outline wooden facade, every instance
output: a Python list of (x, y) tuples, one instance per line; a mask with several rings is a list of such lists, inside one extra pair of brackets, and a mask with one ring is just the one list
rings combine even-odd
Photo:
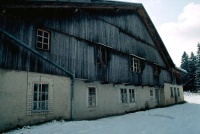
[[(109, 2), (97, 3), (87, 3), (51, 2), (38, 4), (40, 2), (23, 2), (25, 3), (3, 4), (0, 7), (1, 11), (5, 11), (0, 16), (0, 20), (1, 30), (9, 33), (19, 40), (26, 44), (32, 49), (36, 50), (49, 59), (74, 74), (76, 78), (83, 79), (87, 82), (100, 81), (103, 83), (123, 83), (128, 85), (151, 86), (164, 86), (164, 83), (173, 83), (172, 69), (174, 65), (157, 32), (146, 12), (141, 4), (110, 3)], [(0, 44), (0, 68), (20, 70), (26, 71), (60, 75), (66, 75), (63, 72), (41, 59), (37, 56), (8, 38), (8, 37), (1, 33)], [(49, 51), (44, 51), (36, 48), (37, 38), (37, 29), (42, 29), (48, 31), (50, 34), (50, 47)], [(132, 58), (140, 59), (141, 72), (136, 73), (131, 70)], [(98, 63), (98, 48), (100, 47), (106, 50), (106, 64)], [(159, 70), (159, 74), (155, 76), (155, 70), (156, 66)]]

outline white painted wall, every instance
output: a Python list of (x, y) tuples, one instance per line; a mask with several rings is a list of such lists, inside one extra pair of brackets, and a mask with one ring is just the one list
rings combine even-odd
[[(118, 85), (110, 84), (100, 84), (100, 82), (85, 83), (84, 81), (80, 80), (76, 80), (75, 83), (75, 119), (82, 119), (95, 118), (113, 115), (118, 114), (122, 114), (126, 112), (132, 112), (130, 111), (140, 110), (141, 108), (145, 108), (145, 104), (147, 100), (150, 107), (155, 107), (157, 103), (155, 97), (155, 89), (154, 87), (150, 87), (144, 86), (146, 87), (137, 86), (139, 87), (131, 86), (126, 86), (122, 84)], [(120, 101), (120, 89), (122, 88), (131, 89), (135, 89), (136, 102), (134, 103), (128, 103), (122, 104)], [(92, 108), (88, 108), (88, 98), (87, 93), (88, 87), (96, 87), (97, 91), (97, 106)], [(152, 89), (154, 94), (153, 98), (155, 99), (151, 100), (150, 99), (150, 89)]]
[[(41, 122), (60, 118), (63, 119), (71, 119), (71, 80), (66, 77), (51, 75), (37, 73), (33, 73), (21, 71), (5, 70), (0, 69), (0, 131), (7, 129), (16, 127), (18, 125), (20, 126), (29, 124), (33, 124)], [(113, 85), (115, 84), (100, 84), (100, 82), (95, 82), (87, 83), (82, 80), (77, 79), (75, 80), (74, 95), (75, 104), (74, 110), (75, 108), (74, 118), (78, 120), (79, 119), (90, 119), (108, 116), (144, 109), (147, 102), (150, 108), (157, 106), (156, 89), (159, 89), (160, 103), (162, 105), (169, 105), (175, 103), (175, 98), (170, 96), (171, 94), (170, 87), (174, 87), (179, 88), (180, 94), (177, 98), (178, 102), (184, 101), (183, 92), (182, 86), (179, 86), (165, 83), (164, 88), (159, 88), (144, 86), (135, 86), (131, 85), (127, 86), (123, 84)], [(35, 113), (32, 111), (33, 89), (33, 83), (36, 82), (41, 82), (39, 81), (49, 83), (49, 111), (41, 113)], [(131, 89), (135, 89), (135, 102), (130, 103), (128, 98), (128, 103), (121, 103), (120, 96), (120, 88)], [(88, 108), (88, 87), (96, 87), (97, 107)], [(150, 98), (150, 90), (154, 91), (153, 92), (153, 99)]]
[[(176, 88), (176, 89), (179, 88), (180, 94), (180, 95), (179, 97), (177, 93), (176, 92), (177, 96), (177, 101), (179, 102), (177, 103), (182, 102), (184, 101), (183, 88), (181, 85), (175, 85), (167, 83), (165, 83), (164, 86), (164, 96), (165, 94), (164, 98), (165, 96), (164, 101), (164, 105), (170, 105), (175, 103), (175, 98), (174, 88)], [(171, 91), (170, 86), (171, 88), (172, 86), (174, 95), (172, 98), (171, 95)]]
[[(70, 119), (71, 114), (71, 81), (69, 78), (52, 75), (43, 74), (37, 73), (33, 73), (21, 71), (5, 70), (0, 69), (0, 132), (14, 127), (29, 124), (33, 124), (54, 119), (62, 118), (63, 119)], [(49, 112), (43, 113), (33, 113), (32, 110), (32, 102), (33, 96), (33, 88), (32, 86), (33, 82), (37, 82), (40, 81), (44, 81), (49, 83), (49, 95), (50, 93), (49, 100)]]

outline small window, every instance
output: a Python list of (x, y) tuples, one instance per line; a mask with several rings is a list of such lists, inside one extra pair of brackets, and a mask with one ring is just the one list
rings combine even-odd
[(174, 88), (170, 87), (171, 93), (171, 97), (174, 97), (173, 93), (173, 89)]
[(150, 100), (153, 101), (153, 90), (150, 90)]
[(140, 65), (140, 60), (135, 58), (132, 58), (132, 63), (131, 68), (133, 72), (140, 73), (141, 72)]
[(127, 103), (127, 93), (126, 89), (120, 89), (121, 99), (121, 103)]
[(38, 49), (45, 50), (49, 50), (50, 42), (49, 44), (50, 40), (50, 33), (47, 31), (41, 29), (37, 29), (37, 42), (36, 46)]
[(134, 89), (129, 89), (129, 98), (130, 102), (135, 102), (135, 93)]
[(99, 46), (97, 48), (97, 63), (103, 64), (107, 64), (108, 62), (108, 52), (107, 48)]
[(38, 112), (43, 111), (47, 111), (48, 109), (48, 84), (36, 83), (34, 83), (34, 88), (33, 103), (33, 111), (40, 111)]
[(180, 92), (179, 88), (177, 88), (178, 96), (180, 96)]
[(158, 65), (154, 65), (154, 74), (155, 76), (159, 76), (160, 72), (160, 69)]
[(88, 90), (88, 107), (95, 107), (96, 105), (96, 88), (94, 87), (89, 87)]

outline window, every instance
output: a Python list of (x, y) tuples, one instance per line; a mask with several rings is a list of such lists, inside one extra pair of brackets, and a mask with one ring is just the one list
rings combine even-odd
[(120, 90), (121, 98), (121, 103), (127, 103), (127, 93), (126, 89), (122, 89)]
[(106, 48), (104, 47), (98, 46), (97, 49), (98, 53), (97, 51), (97, 63), (103, 64), (107, 64), (108, 60), (108, 52)]
[(130, 102), (135, 102), (135, 94), (134, 89), (129, 89), (129, 96)]
[(177, 88), (178, 96), (180, 96), (180, 92), (179, 88)]
[(150, 90), (150, 100), (153, 101), (153, 90)]
[(155, 76), (159, 76), (160, 72), (160, 69), (158, 65), (154, 65), (154, 74)]
[(174, 88), (170, 87), (171, 93), (171, 97), (175, 96), (173, 94), (173, 89)]
[(89, 87), (88, 90), (88, 107), (95, 107), (96, 105), (96, 88), (94, 87)]
[(140, 60), (135, 58), (132, 58), (132, 63), (131, 68), (133, 72), (140, 73)]
[(37, 29), (37, 42), (36, 47), (39, 49), (45, 50), (49, 50), (50, 42), (49, 44), (50, 40), (50, 33), (47, 31), (41, 29)]
[(33, 103), (33, 111), (47, 111), (48, 109), (48, 84), (36, 83), (34, 83), (34, 88)]

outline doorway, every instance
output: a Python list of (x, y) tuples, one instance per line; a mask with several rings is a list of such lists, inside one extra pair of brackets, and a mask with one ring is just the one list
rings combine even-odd
[(175, 102), (176, 104), (178, 102), (177, 97), (177, 90), (178, 89), (174, 88), (174, 92)]
[(157, 104), (159, 107), (160, 103), (160, 90), (159, 89), (155, 89), (155, 92)]

